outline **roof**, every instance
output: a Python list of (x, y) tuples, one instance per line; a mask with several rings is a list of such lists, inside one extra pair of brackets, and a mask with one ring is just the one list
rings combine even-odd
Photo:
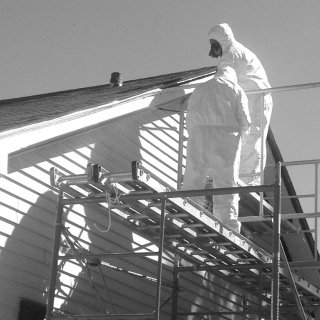
[(191, 78), (200, 77), (216, 70), (216, 67), (207, 67), (198, 69), (158, 76), (128, 81), (121, 87), (112, 87), (108, 84), (71, 90), (57, 92), (0, 101), (1, 116), (7, 120), (0, 123), (0, 133), (9, 130), (23, 127), (29, 125), (53, 119), (83, 110), (87, 110), (102, 104), (107, 104), (113, 101), (118, 101), (126, 99), (157, 88), (163, 89), (176, 86)]
[[(155, 95), (162, 93), (161, 99), (157, 96), (157, 105), (160, 100), (171, 100), (177, 93), (176, 89), (187, 83), (214, 75), (217, 67), (206, 67), (198, 69), (125, 82), (123, 87), (110, 87), (110, 85), (104, 85), (39, 95), (27, 97), (0, 101), (1, 115), (7, 120), (0, 123), (0, 142), (2, 150), (0, 157), (0, 172), (6, 172), (8, 157), (13, 153), (73, 133), (105, 122), (126, 115), (143, 110), (151, 105)], [(185, 90), (178, 89), (178, 95), (185, 97)]]

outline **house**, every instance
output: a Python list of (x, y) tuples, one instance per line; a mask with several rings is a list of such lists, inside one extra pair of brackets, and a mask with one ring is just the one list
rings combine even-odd
[[(134, 313), (136, 319), (149, 319), (157, 316), (154, 310), (158, 307), (161, 319), (192, 319), (187, 315), (193, 312), (196, 319), (202, 319), (207, 313), (226, 319), (266, 319), (270, 318), (272, 272), (272, 219), (267, 217), (250, 220), (247, 216), (258, 216), (261, 199), (255, 192), (241, 196), (240, 208), (245, 234), (235, 234), (190, 201), (171, 200), (167, 209), (171, 214), (182, 214), (167, 222), (161, 268), (154, 253), (160, 251), (159, 238), (160, 202), (132, 199), (118, 207), (111, 205), (108, 192), (95, 183), (86, 185), (79, 180), (96, 170), (100, 173), (113, 174), (119, 185), (111, 191), (136, 195), (142, 190), (147, 195), (180, 189), (186, 150), (186, 134), (181, 121), (188, 96), (198, 84), (211, 78), (215, 72), (214, 66), (190, 71), (125, 82), (123, 87), (112, 87), (105, 85), (1, 101), (0, 143), (1, 147), (0, 170), (0, 244), (0, 318), (9, 320), (24, 319), (43, 319), (49, 290), (50, 275), (56, 274), (53, 318), (71, 319), (73, 314), (102, 319), (98, 314), (111, 315), (105, 318), (129, 319)], [(296, 299), (302, 302), (304, 312), (311, 318), (316, 317), (316, 309), (320, 301), (320, 277), (317, 269), (295, 268), (293, 275), (283, 265), (280, 271), (280, 319), (299, 319), (300, 309)], [(316, 250), (306, 219), (294, 217), (282, 221), (282, 241), (288, 262), (307, 262), (313, 259)], [(63, 215), (63, 236), (58, 238), (60, 256), (74, 254), (72, 259), (58, 259), (58, 270), (51, 268), (54, 232), (59, 224), (56, 220), (59, 182), (70, 181), (62, 185), (65, 199)], [(270, 129), (268, 138), (267, 165), (265, 172), (265, 184), (274, 184), (274, 164), (282, 160), (280, 152)], [(132, 164), (137, 162), (143, 166), (142, 180), (121, 184), (123, 173), (133, 173)], [(282, 199), (282, 214), (303, 212), (297, 198)], [(282, 194), (292, 196), (295, 192), (287, 170), (282, 168)], [(265, 212), (272, 215), (274, 203), (272, 199), (262, 201)], [(210, 241), (197, 241), (200, 233), (205, 235)], [(159, 293), (157, 286), (160, 271), (162, 285)], [(94, 200), (98, 197), (105, 196), (104, 204)], [(92, 203), (79, 200), (92, 197)], [(264, 195), (269, 196), (273, 193), (268, 189)]]

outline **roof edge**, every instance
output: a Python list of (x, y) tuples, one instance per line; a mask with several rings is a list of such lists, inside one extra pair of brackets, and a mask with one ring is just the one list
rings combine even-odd
[[(86, 87), (77, 88), (50, 92), (44, 93), (13, 98), (8, 98), (0, 100), (0, 104), (3, 103), (14, 103), (22, 101), (26, 101), (36, 99), (58, 95), (68, 93), (78, 92), (86, 90), (91, 90), (95, 88), (97, 89), (105, 87), (106, 88), (113, 88), (108, 84), (102, 84)], [(210, 72), (210, 71), (205, 74), (184, 79), (181, 78), (164, 82), (162, 88), (166, 88), (177, 85), (177, 84), (181, 85), (185, 82), (190, 82), (190, 78), (198, 78), (207, 76), (208, 73), (216, 72), (217, 66), (209, 66), (205, 67), (193, 69), (186, 71), (189, 73), (195, 72), (200, 73), (206, 70), (213, 70)], [(142, 81), (150, 79), (150, 80), (155, 79), (159, 77), (159, 75), (155, 76), (152, 76), (135, 79), (124, 81), (123, 84), (128, 84), (137, 81), (137, 80)], [(180, 75), (183, 71), (179, 71), (168, 74), (168, 76)]]

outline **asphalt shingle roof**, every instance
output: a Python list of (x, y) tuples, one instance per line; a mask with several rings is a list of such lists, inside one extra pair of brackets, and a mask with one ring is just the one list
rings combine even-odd
[(123, 87), (112, 87), (108, 84), (84, 88), (44, 94), (20, 98), (4, 100), (0, 101), (0, 112), (1, 116), (0, 127), (1, 132), (56, 118), (78, 111), (95, 107), (102, 104), (106, 104), (116, 100), (122, 100), (159, 87), (164, 88), (177, 85), (178, 82), (194, 77), (198, 77), (214, 71), (216, 67), (207, 67), (193, 70), (146, 78), (124, 82)]

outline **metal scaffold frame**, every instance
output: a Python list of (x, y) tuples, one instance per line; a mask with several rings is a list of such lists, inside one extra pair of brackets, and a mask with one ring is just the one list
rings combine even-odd
[[(263, 270), (268, 270), (272, 284), (270, 293), (271, 299), (270, 319), (279, 320), (279, 301), (280, 277), (285, 276), (292, 291), (301, 319), (307, 319), (300, 299), (301, 291), (298, 292), (297, 285), (311, 293), (320, 300), (319, 289), (311, 287), (309, 283), (305, 283), (292, 274), (280, 240), (281, 230), (281, 163), (276, 163), (275, 178), (275, 183), (268, 185), (239, 187), (235, 188), (226, 188), (180, 191), (168, 191), (164, 192), (154, 189), (152, 193), (148, 190), (120, 195), (118, 199), (122, 204), (131, 203), (141, 200), (155, 200), (161, 203), (159, 219), (158, 251), (153, 254), (158, 256), (158, 269), (156, 277), (156, 287), (154, 311), (150, 313), (128, 314), (113, 314), (107, 313), (84, 315), (57, 315), (53, 312), (59, 260), (72, 259), (78, 259), (82, 261), (89, 258), (102, 258), (113, 254), (111, 253), (96, 255), (88, 253), (75, 254), (68, 256), (59, 255), (61, 236), (64, 232), (63, 221), (63, 207), (72, 204), (97, 204), (106, 202), (106, 194), (111, 193), (113, 184), (131, 181), (144, 185), (152, 185), (152, 178), (138, 162), (132, 162), (132, 173), (111, 174), (106, 170), (97, 165), (89, 164), (86, 174), (64, 176), (55, 169), (51, 170), (51, 184), (59, 188), (59, 192), (55, 227), (51, 269), (47, 308), (46, 320), (63, 319), (155, 319), (160, 320), (162, 277), (162, 263), (164, 246), (177, 251), (175, 246), (168, 246), (164, 238), (171, 235), (165, 234), (167, 226), (180, 216), (168, 212), (167, 204), (172, 203), (181, 207), (187, 206), (184, 213), (188, 213), (198, 224), (205, 223), (207, 228), (211, 225), (211, 230), (222, 236), (224, 240), (236, 246), (236, 250), (229, 253), (237, 256), (239, 252), (243, 253), (249, 246), (244, 237), (236, 233), (219, 221), (204, 214), (205, 212), (188, 206), (186, 199), (194, 196), (217, 195), (232, 193), (247, 194), (266, 192), (273, 192), (274, 198), (273, 216), (266, 219), (273, 220), (272, 254), (268, 256), (265, 251), (252, 243), (246, 253), (251, 258), (246, 258), (246, 264), (241, 264), (242, 259), (238, 258), (238, 262), (227, 266), (214, 266), (203, 263), (193, 267), (182, 267), (178, 265), (179, 258), (176, 259), (176, 264), (174, 268), (173, 289), (172, 320), (187, 315), (177, 313), (178, 295), (178, 276), (180, 272), (186, 272), (204, 270), (212, 271), (232, 269), (242, 270), (249, 270), (256, 269), (259, 273)], [(71, 197), (64, 197), (64, 193), (73, 185), (79, 187), (86, 185), (94, 186), (99, 192), (93, 196)], [(257, 310), (247, 310), (231, 312), (209, 312), (205, 314), (248, 314), (252, 313), (266, 316), (266, 309), (260, 305)], [(149, 253), (133, 253), (131, 255), (152, 255)], [(113, 253), (121, 257), (131, 253)], [(181, 235), (187, 237), (185, 229), (181, 229)], [(200, 234), (200, 236), (209, 238), (212, 234)], [(280, 261), (280, 253), (284, 261)], [(198, 315), (201, 313), (187, 313)], [(179, 233), (179, 228), (174, 230)], [(197, 224), (193, 221), (193, 227)], [(264, 255), (263, 259), (258, 258)], [(255, 262), (250, 263), (251, 259)]]

